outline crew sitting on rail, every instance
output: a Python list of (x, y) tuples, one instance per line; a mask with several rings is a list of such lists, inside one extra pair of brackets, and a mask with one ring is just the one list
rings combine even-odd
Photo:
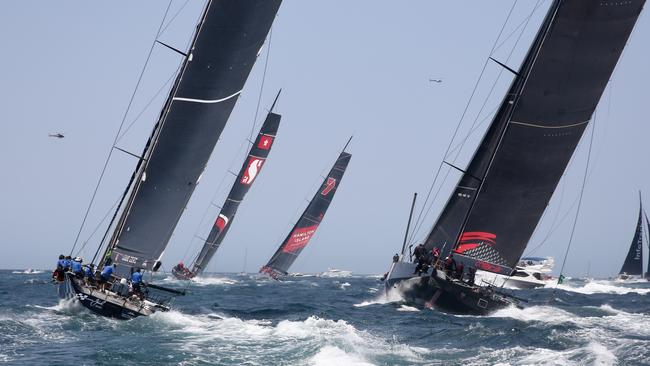
[(450, 253), (448, 257), (445, 260), (444, 267), (446, 274), (448, 278), (452, 278), (452, 275), (455, 273), (456, 269), (456, 263), (454, 259), (453, 258), (453, 253)]
[(70, 255), (66, 256), (63, 263), (64, 263), (64, 271), (69, 271), (71, 267), (72, 263), (72, 259)]
[(83, 278), (82, 262), (82, 258), (78, 257), (75, 257), (71, 264), (72, 271), (75, 276), (79, 278)]
[(61, 254), (58, 259), (56, 269), (53, 271), (52, 275), (52, 279), (58, 281), (63, 281), (64, 279), (65, 255)]

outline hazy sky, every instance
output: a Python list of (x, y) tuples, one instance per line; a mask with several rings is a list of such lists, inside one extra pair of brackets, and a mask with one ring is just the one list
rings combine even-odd
[[(509, 0), (441, 1), (428, 0), (401, 2), (380, 0), (334, 1), (285, 0), (273, 27), (269, 62), (261, 104), (267, 108), (279, 87), (284, 90), (276, 109), (283, 117), (277, 139), (266, 166), (240, 208), (233, 226), (208, 270), (213, 271), (241, 271), (248, 248), (247, 271), (256, 271), (276, 250), (351, 133), (355, 136), (348, 150), (353, 154), (349, 169), (320, 228), (291, 270), (310, 273), (333, 267), (361, 273), (383, 273), (402, 241), (413, 191), (424, 197), (513, 1)], [(16, 0), (3, 2), (0, 17), (0, 43), (4, 51), (0, 61), (0, 118), (3, 128), (0, 156), (1, 247), (0, 268), (52, 268), (58, 254), (69, 251), (167, 5), (167, 0), (97, 2)], [(590, 173), (566, 270), (569, 275), (584, 275), (590, 262), (591, 275), (606, 276), (617, 274), (632, 238), (638, 208), (637, 190), (643, 190), (650, 208), (649, 128), (648, 120), (650, 73), (650, 22), (645, 9), (598, 107)], [(206, 236), (218, 210), (209, 203), (221, 204), (233, 180), (226, 170), (240, 167), (252, 125), (268, 49), (266, 45), (163, 258), (164, 270), (184, 258), (189, 261), (201, 244), (194, 236)], [(558, 270), (568, 242), (585, 166), (588, 141), (584, 137), (528, 248), (536, 255), (555, 256)], [(179, 55), (157, 45), (125, 123), (135, 122), (117, 145), (139, 154), (167, 95), (167, 83), (181, 60)], [(517, 68), (550, 2), (544, 0), (516, 45), (522, 24), (535, 6), (534, 0), (519, 0), (493, 57), (508, 63)], [(84, 243), (123, 190), (135, 164), (135, 158), (116, 152), (80, 239)], [(183, 8), (159, 39), (180, 49), (185, 49), (203, 5), (203, 0), (173, 0), (170, 17)], [(460, 154), (446, 158), (465, 166), (512, 77), (503, 73)], [(464, 140), (501, 68), (489, 63), (453, 146)], [(459, 176), (452, 170), (415, 239), (425, 237)], [(91, 257), (103, 232), (102, 226), (81, 253)], [(64, 140), (47, 137), (56, 131), (66, 134)], [(256, 130), (265, 114), (262, 109)]]

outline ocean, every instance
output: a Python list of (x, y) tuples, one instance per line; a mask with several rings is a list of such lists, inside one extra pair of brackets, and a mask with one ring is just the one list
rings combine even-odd
[[(296, 277), (280, 282), (253, 275), (211, 274), (190, 285), (188, 295), (177, 299), (172, 311), (126, 321), (113, 320), (94, 315), (76, 303), (58, 299), (48, 271), (34, 274), (0, 270), (0, 363), (17, 365), (335, 365), (650, 365), (650, 283), (643, 281), (621, 282), (609, 280), (569, 279), (555, 291), (551, 288), (512, 291), (516, 295), (531, 300), (525, 309), (507, 308), (485, 317), (449, 314), (435, 310), (415, 308), (404, 303), (397, 293), (385, 294), (378, 276), (316, 277)], [(160, 276), (156, 282), (180, 289), (187, 284)]]

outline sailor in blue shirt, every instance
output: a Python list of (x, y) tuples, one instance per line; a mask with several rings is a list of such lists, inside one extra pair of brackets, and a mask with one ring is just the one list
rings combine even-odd
[(76, 257), (72, 263), (71, 264), (72, 272), (78, 277), (83, 277), (82, 266), (82, 260), (80, 257)]
[(64, 267), (64, 271), (69, 271), (72, 264), (72, 259), (70, 255), (66, 256), (63, 263)]
[(142, 278), (143, 276), (141, 272), (141, 269), (138, 268), (132, 273), (131, 278), (131, 284), (133, 289), (133, 293), (135, 294), (142, 299), (143, 297), (142, 290), (141, 285), (142, 287)]
[(65, 256), (62, 254), (61, 253), (57, 262), (57, 269), (63, 270), (63, 269), (65, 266)]
[(107, 282), (112, 279), (111, 278), (115, 268), (115, 264), (111, 264), (104, 267), (101, 273), (102, 289), (103, 290), (105, 289)]

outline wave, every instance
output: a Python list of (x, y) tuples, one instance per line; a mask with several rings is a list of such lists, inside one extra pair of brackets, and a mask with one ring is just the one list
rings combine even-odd
[(41, 274), (45, 272), (41, 270), (25, 269), (27, 270), (21, 271), (12, 271), (13, 274)]
[[(557, 288), (565, 291), (569, 291), (584, 294), (611, 294), (622, 295), (630, 293), (636, 293), (642, 295), (650, 293), (650, 289), (646, 288), (637, 288), (621, 286), (621, 284), (628, 284), (631, 282), (625, 282), (605, 280), (590, 280), (581, 286), (577, 286), (569, 284), (563, 284), (557, 285)], [(546, 285), (545, 288), (555, 288), (555, 282)]]
[(165, 313), (156, 313), (150, 317), (151, 321), (156, 322), (155, 329), (168, 327), (164, 331), (182, 338), (187, 351), (199, 354), (209, 359), (211, 353), (219, 354), (220, 359), (228, 358), (231, 351), (233, 357), (241, 357), (241, 350), (246, 349), (248, 363), (268, 364), (268, 360), (280, 359), (289, 364), (293, 364), (306, 362), (312, 365), (328, 365), (332, 364), (351, 365), (374, 365), (373, 360), (388, 356), (403, 363), (420, 363), (429, 350), (405, 345), (395, 344), (373, 334), (360, 330), (343, 320), (332, 320), (311, 316), (302, 321), (290, 320), (283, 320), (275, 324), (262, 320), (242, 320), (238, 318), (212, 314), (206, 315), (188, 315), (173, 311)]
[(404, 300), (400, 293), (397, 289), (390, 289), (388, 292), (384, 291), (379, 291), (379, 295), (375, 298), (371, 300), (367, 300), (357, 304), (352, 305), (355, 307), (363, 307), (371, 305), (385, 304), (404, 301)]

